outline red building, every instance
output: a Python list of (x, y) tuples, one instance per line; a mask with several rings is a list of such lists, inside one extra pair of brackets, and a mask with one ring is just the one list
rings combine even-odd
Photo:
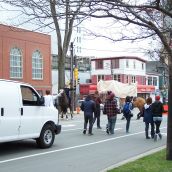
[(0, 25), (0, 78), (5, 79), (16, 80), (29, 83), (34, 86), (35, 89), (44, 94), (46, 89), (51, 90), (52, 86), (51, 77), (51, 36), (49, 35), (33, 32), (26, 30), (13, 27), (4, 25)]

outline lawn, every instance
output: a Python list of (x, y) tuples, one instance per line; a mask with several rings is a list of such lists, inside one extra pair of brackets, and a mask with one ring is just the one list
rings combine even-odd
[(172, 161), (167, 161), (166, 158), (166, 149), (165, 149), (158, 152), (142, 158), (132, 162), (126, 164), (122, 166), (116, 168), (112, 170), (107, 171), (110, 172), (172, 172)]

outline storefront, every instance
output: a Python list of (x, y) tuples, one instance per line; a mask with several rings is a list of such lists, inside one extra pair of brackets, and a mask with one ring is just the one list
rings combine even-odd
[(150, 96), (153, 98), (154, 98), (155, 94), (155, 86), (151, 85), (137, 85), (137, 93), (138, 97), (141, 97), (146, 98)]

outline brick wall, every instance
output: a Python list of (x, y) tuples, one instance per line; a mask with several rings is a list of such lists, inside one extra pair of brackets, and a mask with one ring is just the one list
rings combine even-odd
[[(7, 79), (11, 79), (10, 76), (10, 52), (11, 48), (20, 48), (22, 52), (23, 62), (23, 78), (21, 79), (14, 79), (20, 81), (29, 83), (33, 85), (36, 89), (41, 90), (45, 93), (46, 88), (47, 89), (52, 89), (51, 75), (51, 36), (44, 34), (33, 32), (26, 30), (11, 27), (3, 25), (0, 25), (0, 78)], [(39, 50), (43, 58), (43, 80), (36, 80), (32, 79), (32, 53), (37, 50)]]

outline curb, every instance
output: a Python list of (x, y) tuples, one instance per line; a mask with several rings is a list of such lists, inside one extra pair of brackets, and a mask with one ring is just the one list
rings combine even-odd
[(98, 172), (108, 172), (106, 171), (111, 170), (118, 167), (130, 162), (132, 162), (136, 160), (146, 156), (157, 152), (165, 148), (166, 148), (166, 146), (163, 146), (156, 148), (152, 150), (148, 151), (144, 153), (133, 157), (123, 161), (117, 163), (104, 169)]

